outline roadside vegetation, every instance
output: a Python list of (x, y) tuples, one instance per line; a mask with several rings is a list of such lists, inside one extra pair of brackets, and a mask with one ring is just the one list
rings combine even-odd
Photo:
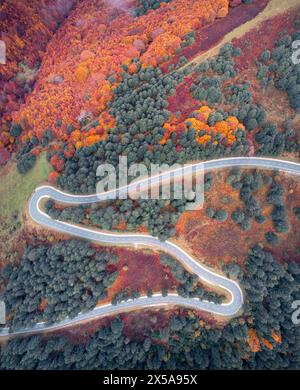
[[(71, 341), (64, 335), (52, 335), (46, 338), (38, 335), (23, 338), (21, 343), (19, 338), (11, 339), (1, 351), (0, 365), (1, 369), (11, 369), (17, 367), (21, 369), (212, 369), (298, 369), (300, 362), (300, 346), (298, 342), (300, 335), (300, 327), (294, 326), (291, 321), (292, 309), (291, 304), (297, 297), (300, 280), (300, 269), (298, 263), (281, 264), (269, 253), (256, 246), (250, 250), (245, 262), (245, 271), (240, 268), (233, 270), (248, 293), (243, 317), (233, 319), (223, 328), (214, 327), (201, 323), (197, 315), (191, 312), (187, 315), (172, 315), (163, 328), (150, 330), (142, 337), (129, 337), (124, 334), (124, 320), (118, 316), (88, 336), (83, 343)], [(232, 270), (227, 270), (230, 276)]]
[(14, 215), (16, 220), (20, 220), (22, 210), (28, 198), (36, 187), (42, 182), (47, 180), (49, 174), (52, 169), (47, 160), (45, 154), (42, 154), (37, 160), (35, 165), (31, 171), (24, 175), (20, 174), (16, 166), (12, 165), (7, 171), (2, 173), (0, 177), (1, 178), (0, 195), (1, 199), (0, 208), (0, 219), (11, 219)]

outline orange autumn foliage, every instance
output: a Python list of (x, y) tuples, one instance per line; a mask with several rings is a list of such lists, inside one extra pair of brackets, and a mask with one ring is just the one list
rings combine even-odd
[[(160, 64), (168, 55), (173, 55), (187, 33), (211, 23), (217, 18), (226, 16), (228, 12), (228, 0), (179, 0), (162, 5), (159, 9), (153, 10), (138, 18), (134, 18), (130, 12), (117, 11), (109, 3), (101, 0), (88, 0), (78, 3), (75, 9), (60, 27), (47, 47), (33, 92), (29, 95), (19, 111), (12, 113), (13, 120), (21, 123), (24, 119), (40, 140), (45, 129), (51, 128), (56, 138), (64, 140), (68, 123), (76, 126), (78, 117), (82, 109), (91, 112), (95, 118), (99, 117), (113, 97), (113, 88), (121, 81), (122, 65), (129, 64), (129, 72), (133, 74), (137, 69), (132, 63), (133, 58), (138, 57), (144, 66)], [(77, 139), (75, 147), (96, 142), (105, 135), (99, 134), (89, 134), (83, 139)], [(62, 77), (62, 81), (58, 83), (52, 83), (50, 75)], [(112, 74), (116, 81), (111, 83), (106, 79)], [(63, 127), (57, 128), (56, 123), (59, 119)], [(125, 0), (129, 7), (132, 5), (130, 0)], [(22, 46), (22, 42), (18, 40), (18, 45)]]
[(58, 23), (65, 17), (65, 13), (74, 2), (74, 0), (66, 0), (64, 9), (60, 6), (56, 0), (35, 0), (27, 1), (12, 0), (1, 2), (0, 7), (1, 18), (0, 22), (1, 38), (6, 44), (7, 63), (5, 67), (0, 67), (0, 74), (5, 80), (16, 74), (18, 63), (25, 60), (31, 67), (41, 58), (42, 51), (51, 37), (56, 28)]
[(46, 307), (48, 304), (48, 300), (46, 299), (42, 299), (40, 303), (39, 308), (40, 311), (44, 311)]
[(255, 353), (260, 351), (261, 349), (261, 348), (260, 344), (259, 339), (255, 330), (253, 329), (249, 329), (248, 332), (248, 337), (247, 341), (251, 351)]
[(85, 82), (88, 77), (89, 73), (89, 69), (88, 69), (87, 65), (83, 64), (81, 64), (76, 68), (75, 73), (76, 79), (80, 82)]
[(90, 146), (94, 144), (95, 143), (99, 142), (101, 140), (105, 140), (105, 138), (99, 135), (91, 135), (87, 137), (86, 137), (83, 143), (84, 146)]
[(59, 158), (57, 154), (54, 154), (50, 160), (50, 163), (57, 172), (61, 172), (63, 170), (64, 166), (64, 161), (60, 159)]
[(117, 230), (125, 231), (126, 229), (126, 222), (124, 221), (120, 221), (119, 224), (114, 228)]
[(273, 350), (273, 346), (267, 339), (263, 338), (263, 342), (266, 347), (270, 350)]
[(4, 127), (3, 129), (0, 133), (0, 145), (3, 146), (7, 146), (10, 142), (11, 138), (9, 132), (4, 130)]
[(131, 74), (136, 74), (138, 70), (137, 65), (134, 63), (130, 63), (132, 64), (129, 64), (128, 68), (128, 72)]
[(282, 343), (282, 339), (281, 335), (277, 333), (273, 330), (271, 335), (272, 335), (273, 340), (278, 344), (281, 344)]
[[(19, 72), (22, 72), (21, 62), (26, 65), (26, 69), (32, 69), (38, 65), (42, 58), (48, 43), (60, 23), (68, 14), (75, 0), (65, 0), (63, 5), (56, 0), (32, 0), (28, 1), (12, 0), (5, 0), (0, 2), (0, 36), (6, 47), (6, 66), (0, 66), (0, 90), (4, 98), (0, 103), (0, 124), (12, 120), (12, 113), (17, 112), (27, 92), (19, 82), (17, 77)], [(27, 81), (31, 78), (32, 83), (35, 78), (34, 74), (26, 74)], [(0, 127), (0, 136), (4, 128)]]
[[(187, 130), (188, 126), (196, 131), (196, 139), (199, 144), (205, 144), (208, 142), (212, 141), (212, 136), (214, 135), (221, 134), (221, 142), (225, 142), (227, 146), (228, 145), (232, 145), (236, 140), (236, 136), (234, 134), (235, 131), (239, 129), (244, 131), (245, 127), (240, 123), (236, 117), (229, 116), (226, 120), (217, 122), (214, 125), (210, 126), (207, 123), (210, 114), (215, 111), (207, 106), (202, 106), (197, 110), (193, 112), (194, 117), (186, 119), (183, 123), (175, 124), (165, 123), (164, 125), (165, 133), (162, 139), (161, 138), (160, 144), (165, 144), (169, 138), (172, 132), (180, 133), (182, 129)], [(212, 144), (216, 145), (219, 143), (215, 140)], [(204, 135), (199, 133), (204, 131)]]
[(169, 138), (172, 132), (176, 132), (176, 126), (169, 123), (165, 123), (163, 127), (165, 129), (165, 133), (163, 137), (160, 142), (161, 145), (164, 145)]
[(164, 57), (172, 55), (180, 46), (181, 40), (179, 37), (168, 32), (160, 34), (150, 45), (146, 53), (141, 58), (143, 64), (147, 66), (151, 65), (155, 67), (162, 62)]
[(69, 138), (69, 150), (74, 144), (75, 150), (85, 146), (90, 146), (100, 141), (105, 141), (107, 138), (108, 131), (112, 130), (115, 127), (116, 123), (115, 119), (106, 112), (104, 112), (98, 119), (99, 124), (92, 128), (88, 130), (82, 131), (78, 130), (74, 130), (71, 134)]
[[(250, 348), (251, 352), (257, 352), (261, 351), (261, 346), (258, 335), (257, 334), (255, 330), (256, 329), (249, 329), (248, 332), (248, 337), (247, 341)], [(272, 331), (271, 335), (273, 339), (277, 344), (281, 344), (282, 340), (281, 335), (280, 335), (273, 330)], [(273, 346), (267, 339), (263, 338), (262, 341), (265, 346), (272, 351), (273, 347)]]
[(49, 183), (54, 184), (55, 184), (59, 175), (56, 171), (52, 171), (48, 176), (48, 179)]

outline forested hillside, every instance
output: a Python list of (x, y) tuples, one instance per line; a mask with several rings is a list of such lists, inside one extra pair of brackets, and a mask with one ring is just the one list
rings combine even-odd
[[(0, 66), (0, 297), (6, 306), (6, 324), (0, 326), (0, 369), (251, 369), (300, 369), (300, 328), (293, 320), (300, 287), (300, 183), (299, 179), (300, 95), (300, 66), (295, 59), (295, 43), (300, 41), (300, 4), (295, 0), (42, 0), (0, 0), (0, 38), (6, 45), (7, 63)], [(82, 200), (84, 195), (96, 194), (98, 181), (97, 168), (105, 163), (118, 169), (120, 156), (127, 158), (128, 166), (143, 164), (150, 173), (153, 165), (163, 167), (236, 157), (240, 160), (232, 169), (221, 164), (204, 172), (204, 206), (191, 209), (193, 184), (180, 200), (171, 187), (169, 199), (111, 199), (102, 202)], [(234, 314), (204, 309), (196, 310), (182, 304), (183, 298), (227, 309), (236, 299), (228, 284), (238, 291), (240, 304)], [(8, 327), (10, 333), (27, 328), (56, 324), (67, 321), (59, 330), (19, 337), (1, 336), (1, 330)], [(104, 317), (69, 325), (69, 321), (100, 306), (110, 308)], [(203, 278), (189, 264), (200, 262), (222, 284)], [(128, 302), (137, 302), (141, 297), (151, 303), (149, 308), (128, 308)], [(264, 157), (264, 163), (246, 167), (244, 162)], [(154, 296), (170, 300), (156, 306), (151, 300)], [(127, 235), (133, 242), (119, 240), (121, 235)], [(122, 301), (127, 312), (116, 310)], [(182, 303), (176, 305), (170, 298), (171, 294)], [(112, 239), (101, 242), (101, 234)], [(294, 169), (284, 169), (288, 161)], [(65, 201), (73, 195), (73, 205)]]
[(119, 317), (112, 319), (110, 323), (90, 335), (86, 341), (80, 344), (72, 342), (63, 336), (53, 336), (49, 337), (35, 336), (11, 340), (1, 352), (0, 366), (3, 370), (17, 367), (21, 369), (174, 369), (293, 369), (299, 368), (300, 358), (300, 349), (298, 341), (300, 336), (300, 327), (291, 326), (290, 318), (292, 312), (291, 303), (297, 297), (300, 280), (300, 264), (291, 263), (287, 266), (281, 265), (267, 252), (256, 246), (251, 249), (247, 257), (245, 271), (239, 270), (239, 277), (247, 292), (247, 299), (244, 316), (232, 320), (223, 328), (212, 328), (208, 325), (200, 325), (198, 316), (192, 313), (188, 315), (172, 315), (164, 328), (150, 332), (141, 339), (129, 338), (124, 334), (124, 320)]

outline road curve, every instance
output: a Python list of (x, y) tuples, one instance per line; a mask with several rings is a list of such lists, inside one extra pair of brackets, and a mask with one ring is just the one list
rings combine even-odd
[[(240, 310), (243, 304), (243, 294), (238, 283), (225, 277), (202, 265), (186, 252), (171, 241), (162, 242), (158, 238), (144, 234), (108, 233), (75, 225), (58, 220), (54, 220), (40, 209), (40, 200), (50, 198), (60, 203), (73, 204), (86, 204), (98, 202), (110, 199), (115, 195), (123, 195), (128, 191), (134, 191), (139, 184), (139, 189), (154, 186), (170, 174), (169, 171), (151, 177), (141, 179), (119, 189), (92, 195), (74, 195), (63, 192), (51, 186), (41, 186), (36, 189), (29, 200), (29, 215), (37, 223), (42, 226), (77, 237), (98, 242), (102, 244), (121, 245), (147, 246), (167, 253), (178, 260), (189, 271), (197, 275), (200, 279), (209, 284), (227, 291), (230, 296), (229, 302), (218, 304), (194, 298), (184, 298), (175, 294), (170, 294), (166, 296), (155, 294), (151, 297), (143, 296), (137, 299), (119, 303), (118, 305), (107, 304), (99, 306), (88, 312), (80, 313), (72, 319), (68, 318), (58, 323), (50, 325), (45, 323), (39, 323), (32, 327), (9, 333), (9, 328), (4, 328), (0, 333), (0, 338), (3, 337), (39, 333), (47, 331), (51, 331), (80, 323), (96, 318), (127, 311), (153, 307), (161, 307), (169, 305), (180, 306), (208, 312), (227, 317), (236, 315)], [(268, 158), (250, 157), (232, 157), (192, 164), (183, 170), (180, 168), (171, 170), (173, 177), (189, 171), (193, 172), (227, 168), (238, 166), (244, 167), (277, 169), (292, 174), (300, 175), (300, 164), (287, 161)]]

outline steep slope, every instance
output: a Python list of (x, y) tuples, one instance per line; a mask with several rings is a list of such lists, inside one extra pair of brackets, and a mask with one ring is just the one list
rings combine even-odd
[(69, 13), (71, 8), (75, 4), (75, 0), (42, 0), (44, 1), (33, 0), (19, 1), (15, 0), (9, 1), (3, 0), (0, 5), (0, 39), (5, 43), (6, 49), (6, 65), (0, 65), (0, 125), (2, 125), (0, 132), (0, 148), (4, 146), (8, 146), (15, 140), (9, 136), (9, 124), (12, 112), (18, 110), (20, 104), (23, 100), (25, 95), (30, 92), (35, 82), (40, 63), (46, 48), (47, 44), (60, 24)]

